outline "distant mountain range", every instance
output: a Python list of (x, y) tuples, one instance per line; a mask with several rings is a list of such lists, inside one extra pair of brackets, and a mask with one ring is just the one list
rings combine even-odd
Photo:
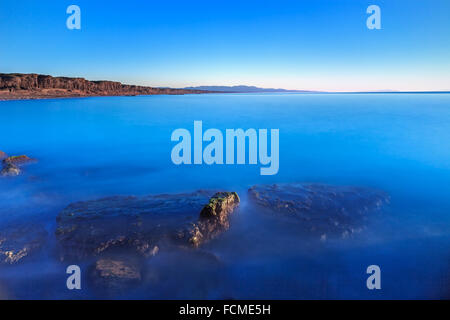
[(433, 94), (434, 93), (450, 93), (450, 91), (401, 91), (388, 89), (382, 90), (357, 91), (339, 92), (320, 91), (304, 90), (291, 90), (279, 88), (262, 88), (254, 86), (239, 85), (237, 86), (206, 86), (186, 87), (181, 90), (189, 90), (204, 91), (212, 93), (254, 93), (282, 93), (284, 92), (301, 93), (342, 94), (390, 94), (388, 93), (397, 94), (411, 94), (418, 93), (422, 94), (427, 93)]
[(268, 92), (266, 93), (275, 92), (301, 92), (305, 93), (314, 92), (318, 91), (296, 90), (290, 90), (278, 88), (279, 89), (271, 88), (262, 88), (251, 86), (240, 85), (238, 86), (207, 86), (187, 87), (182, 89), (187, 90), (201, 90), (217, 92), (238, 93), (259, 93)]

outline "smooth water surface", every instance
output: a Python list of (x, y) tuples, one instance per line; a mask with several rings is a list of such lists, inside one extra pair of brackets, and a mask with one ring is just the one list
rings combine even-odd
[[(151, 262), (151, 267), (164, 270), (163, 281), (150, 290), (139, 289), (127, 294), (124, 298), (290, 298), (336, 299), (347, 298), (448, 298), (450, 294), (450, 94), (211, 94), (207, 95), (115, 97), (0, 102), (0, 149), (11, 155), (25, 154), (38, 159), (37, 163), (25, 166), (23, 176), (0, 179), (0, 225), (16, 221), (43, 221), (52, 235), (57, 213), (71, 202), (119, 194), (171, 193), (207, 189), (235, 190), (241, 195), (242, 205), (228, 232), (207, 245), (205, 250), (216, 255), (221, 262), (220, 268), (209, 270), (200, 259), (164, 252)], [(355, 238), (314, 244), (304, 242), (295, 232), (283, 229), (250, 208), (246, 198), (246, 190), (254, 183), (317, 182), (378, 188), (390, 193), (391, 203), (381, 213), (374, 215), (368, 228)], [(280, 129), (280, 169), (276, 176), (260, 176), (260, 165), (173, 165), (170, 155), (174, 142), (169, 141), (173, 130), (183, 127), (193, 132), (193, 120), (202, 120), (204, 129)], [(53, 299), (58, 298), (97, 297), (93, 292), (74, 293), (65, 289), (65, 265), (54, 259), (54, 247), (50, 244), (48, 249), (23, 265), (0, 268), (0, 297)], [(382, 272), (382, 291), (369, 291), (366, 287), (366, 267), (372, 264), (380, 265)]]

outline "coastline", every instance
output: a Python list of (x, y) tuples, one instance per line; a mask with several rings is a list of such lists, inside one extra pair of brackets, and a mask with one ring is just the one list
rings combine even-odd
[(113, 81), (92, 81), (81, 78), (55, 77), (47, 75), (33, 74), (21, 74), (19, 73), (5, 74), (0, 73), (0, 101), (48, 99), (65, 98), (95, 97), (104, 96), (127, 96), (150, 95), (177, 95), (192, 94), (215, 93), (210, 91), (201, 90), (162, 88), (124, 84)]
[[(144, 86), (123, 84), (119, 82), (106, 80), (94, 81), (87, 80), (83, 78), (55, 77), (49, 75), (33, 74), (10, 73), (8, 74), (0, 73), (0, 101), (40, 100), (49, 99), (74, 98), (99, 97), (128, 96), (161, 95), (209, 94), (214, 93), (290, 93), (313, 94), (446, 94), (450, 93), (449, 91), (378, 91), (344, 92), (308, 91), (300, 90), (270, 89), (244, 86), (224, 87), (213, 86), (209, 87), (165, 88)], [(249, 91), (241, 90), (234, 90), (237, 88), (245, 88)]]
[(83, 94), (85, 95), (77, 94), (55, 95), (48, 94), (50, 95), (29, 94), (19, 95), (2, 95), (0, 92), (0, 102), (9, 101), (15, 101), (38, 100), (61, 99), (80, 98), (103, 97), (132, 97), (139, 96), (162, 95), (175, 95), (198, 94), (206, 94), (217, 93), (215, 92), (208, 92), (197, 92), (175, 93), (170, 93), (136, 94)]

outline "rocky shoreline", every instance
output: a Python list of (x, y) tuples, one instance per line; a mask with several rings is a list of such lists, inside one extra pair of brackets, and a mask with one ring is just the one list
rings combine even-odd
[[(224, 191), (199, 190), (191, 193), (150, 195), (138, 197), (134, 196), (116, 196), (70, 204), (56, 216), (56, 230), (47, 232), (42, 226), (22, 224), (9, 226), (0, 231), (0, 266), (13, 265), (23, 262), (46, 247), (50, 234), (54, 234), (57, 246), (54, 258), (72, 263), (86, 263), (90, 265), (89, 278), (92, 286), (101, 290), (120, 291), (140, 284), (144, 276), (143, 271), (153, 258), (161, 252), (176, 250), (183, 255), (197, 255), (203, 252), (203, 256), (209, 252), (200, 249), (208, 242), (220, 236), (230, 228), (231, 218), (238, 210), (240, 199), (236, 192)], [(310, 235), (318, 241), (325, 241), (329, 238), (350, 239), (354, 234), (362, 231), (370, 213), (380, 208), (389, 202), (389, 196), (384, 192), (367, 188), (294, 183), (296, 184), (255, 185), (248, 190), (249, 201), (258, 209), (259, 214), (268, 214), (297, 228), (299, 233)]]
[[(207, 251), (202, 251), (205, 244), (227, 232), (232, 224), (232, 216), (238, 212), (241, 200), (238, 194), (232, 191), (198, 190), (190, 193), (138, 196), (115, 196), (71, 203), (57, 214), (54, 230), (46, 230), (43, 225), (22, 223), (9, 225), (0, 229), (0, 267), (22, 263), (47, 247), (50, 236), (56, 240), (55, 251), (49, 254), (57, 261), (88, 264), (90, 281), (94, 287), (110, 290), (121, 290), (140, 284), (143, 278), (143, 271), (151, 259), (162, 252), (175, 251), (185, 256), (199, 255), (208, 261), (215, 261)], [(267, 215), (294, 228), (301, 238), (322, 242), (328, 239), (351, 239), (354, 235), (363, 231), (371, 213), (389, 203), (389, 196), (382, 191), (361, 187), (337, 186), (320, 184), (290, 183), (288, 184), (256, 185), (248, 189), (248, 201), (256, 210), (258, 215)], [(14, 176), (21, 173), (21, 166), (36, 161), (26, 155), (10, 156), (0, 150), (3, 167), (1, 176)]]
[(18, 100), (39, 99), (62, 98), (90, 97), (101, 96), (126, 96), (149, 95), (172, 95), (214, 93), (210, 91), (164, 88), (160, 88), (123, 84), (119, 82), (109, 81), (90, 81), (83, 78), (55, 77), (49, 75), (31, 74), (21, 74), (17, 73), (11, 74), (6, 74), (0, 73), (0, 100)]

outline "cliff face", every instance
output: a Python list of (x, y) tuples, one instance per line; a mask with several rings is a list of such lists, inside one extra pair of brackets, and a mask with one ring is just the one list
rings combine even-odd
[(208, 91), (198, 90), (175, 89), (165, 88), (157, 88), (123, 84), (119, 82), (107, 81), (90, 81), (83, 78), (53, 77), (48, 75), (28, 74), (0, 74), (0, 99), (21, 99), (55, 97), (99, 96), (139, 95), (168, 94), (182, 94), (205, 93)]

